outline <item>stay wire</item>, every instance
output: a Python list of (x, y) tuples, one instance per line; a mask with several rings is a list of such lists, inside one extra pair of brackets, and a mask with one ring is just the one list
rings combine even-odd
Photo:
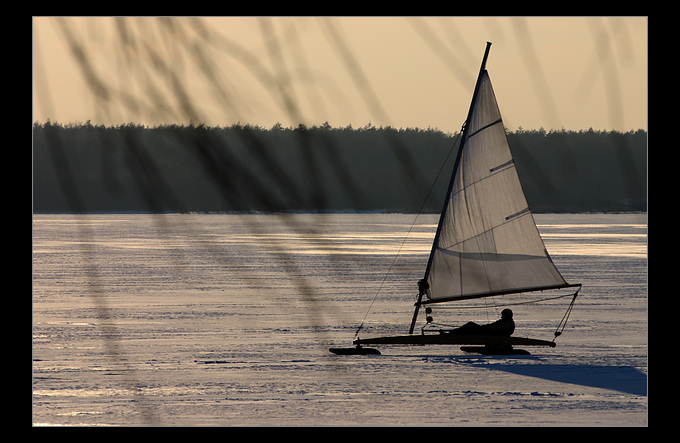
[(450, 149), (435, 178), (432, 183), (411, 225), (389, 267), (364, 316), (354, 335), (354, 339), (356, 339), (360, 331), (363, 327), (367, 317), (371, 310), (374, 303), (381, 291), (385, 283), (387, 278), (390, 274), (392, 269), (395, 264), (398, 257), (415, 225), (418, 218), (421, 214), (423, 209), (431, 194), (442, 172), (455, 148), (456, 144), (459, 143), (462, 132), (462, 127), (460, 132), (459, 132)]
[(574, 304), (580, 290), (580, 287), (573, 295), (572, 300), (567, 309), (562, 319), (555, 330), (554, 335), (553, 342), (555, 342), (556, 338), (562, 334), (566, 326), (566, 324), (573, 309)]
[(541, 303), (567, 297), (574, 295), (570, 293), (565, 294), (552, 297), (542, 298), (534, 300), (520, 301), (522, 302), (504, 303), (491, 305), (465, 306), (438, 306), (437, 309), (452, 310), (477, 309), (487, 309), (521, 305)]

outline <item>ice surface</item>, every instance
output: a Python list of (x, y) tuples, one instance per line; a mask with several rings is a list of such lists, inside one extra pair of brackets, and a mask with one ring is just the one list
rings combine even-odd
[[(327, 348), (350, 346), (358, 325), (365, 321), (361, 336), (407, 334), (417, 290), (416, 282), (422, 275), (438, 217), (419, 216), (407, 240), (403, 241), (416, 216), (395, 214), (267, 215), (115, 215), (34, 215), (33, 230), (33, 425), (306, 426), (465, 426), (647, 426), (647, 223), (645, 214), (541, 214), (534, 216), (553, 260), (568, 282), (584, 284), (566, 329), (554, 348), (531, 348), (532, 356), (495, 357), (465, 354), (455, 346), (377, 346), (383, 355), (337, 356)], [(534, 304), (513, 305), (518, 335), (550, 340), (570, 300), (566, 298)], [(435, 308), (435, 321), (454, 325), (495, 320), (501, 308), (491, 305), (529, 301), (529, 297), (486, 299), (486, 309), (451, 310)]]

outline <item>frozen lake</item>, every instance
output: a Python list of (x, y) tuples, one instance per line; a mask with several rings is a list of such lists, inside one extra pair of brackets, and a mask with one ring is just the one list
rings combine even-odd
[[(647, 426), (647, 214), (539, 214), (534, 216), (552, 259), (568, 282), (584, 284), (563, 335), (557, 338), (557, 348), (530, 348), (531, 356), (500, 357), (466, 354), (456, 346), (378, 346), (382, 356), (337, 356), (328, 352), (328, 346), (349, 346), (359, 325), (366, 319), (360, 336), (406, 334), (411, 318), (419, 280), (423, 275), (438, 215), (375, 214), (287, 215), (59, 215), (33, 216), (32, 359), (33, 425), (300, 426), (517, 426)], [(550, 340), (568, 305), (570, 297), (536, 303), (512, 305), (517, 326), (515, 335)], [(487, 298), (485, 309), (435, 309), (435, 320), (452, 325), (497, 320), (503, 303), (524, 303), (530, 296)]]

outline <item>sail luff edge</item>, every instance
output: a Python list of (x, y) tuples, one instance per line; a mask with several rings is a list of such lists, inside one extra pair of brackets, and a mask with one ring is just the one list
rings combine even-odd
[[(475, 102), (483, 74), (486, 69), (486, 64), (492, 42), (487, 42), (483, 58), (475, 85), (471, 102), (461, 137), (461, 141), (456, 158), (450, 180), (440, 217), (437, 229), (428, 261), (424, 274), (423, 281), (427, 281), (436, 249), (442, 226), (442, 221), (447, 208), (453, 183), (456, 176), (456, 171), (459, 165), (468, 130), (468, 124), (474, 108)], [(413, 333), (424, 292), (422, 289), (419, 293), (409, 331), (409, 335)]]

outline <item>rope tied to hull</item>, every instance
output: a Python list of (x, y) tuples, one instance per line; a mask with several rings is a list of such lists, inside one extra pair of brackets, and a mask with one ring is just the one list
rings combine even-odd
[(555, 342), (556, 338), (562, 334), (566, 326), (566, 324), (573, 309), (574, 304), (579, 292), (581, 288), (579, 288), (573, 295), (572, 301), (570, 303), (563, 317), (557, 327), (554, 333), (553, 343)]

